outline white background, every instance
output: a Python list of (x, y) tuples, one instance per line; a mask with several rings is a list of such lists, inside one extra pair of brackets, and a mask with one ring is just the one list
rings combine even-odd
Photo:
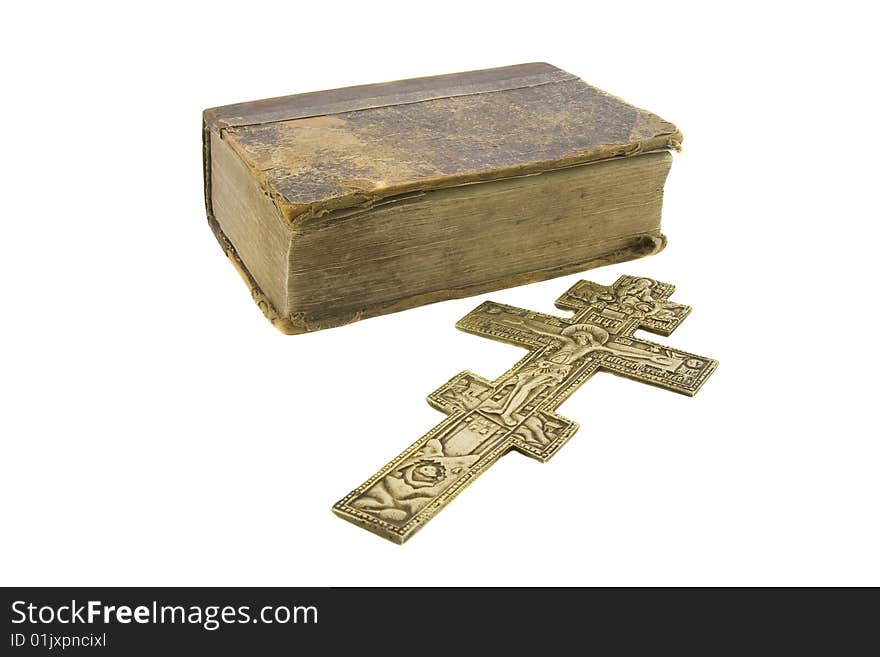
[[(724, 11), (702, 3), (297, 3), (66, 4), (18, 3), (5, 8), (2, 29), (2, 256), (0, 583), (10, 585), (707, 585), (880, 584), (877, 370), (878, 136), (876, 18), (845, 3), (738, 3)], [(199, 111), (206, 107), (285, 94), (529, 61), (548, 61), (680, 125), (686, 139), (668, 180), (663, 222), (670, 246), (656, 257), (478, 297), (442, 303), (309, 335), (286, 337), (267, 324), (207, 228), (202, 195)], [(719, 359), (722, 365), (693, 399), (604, 374), (597, 375), (559, 409), (582, 429), (546, 466), (512, 453), (485, 474), (409, 543), (400, 548), (333, 516), (329, 506), (443, 417), (425, 404), (425, 395), (463, 368), (493, 379), (523, 354), (519, 349), (455, 331), (453, 323), (485, 298), (552, 313), (555, 297), (582, 276), (607, 284), (625, 272), (677, 283), (676, 299), (695, 310), (675, 335), (658, 341)]]

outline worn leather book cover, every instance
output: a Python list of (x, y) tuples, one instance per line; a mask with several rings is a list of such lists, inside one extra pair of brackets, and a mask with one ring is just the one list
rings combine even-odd
[(622, 101), (547, 63), (529, 64), (287, 96), (213, 108), (204, 112), (205, 195), (209, 223), (227, 255), (238, 268), (263, 312), (283, 332), (297, 333), (330, 327), (431, 302), (481, 293), (655, 253), (666, 243), (659, 226), (662, 192), (671, 157), (683, 138), (675, 125)]

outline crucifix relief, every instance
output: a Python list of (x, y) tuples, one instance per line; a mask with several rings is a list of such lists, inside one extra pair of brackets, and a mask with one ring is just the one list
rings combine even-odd
[(575, 312), (572, 318), (566, 319), (487, 301), (456, 323), (459, 329), (526, 348), (529, 353), (494, 382), (465, 370), (427, 397), (431, 405), (449, 416), (333, 507), (336, 514), (397, 543), (403, 543), (473, 480), (511, 449), (545, 462), (577, 431), (578, 424), (555, 413), (556, 408), (599, 369), (690, 396), (694, 395), (717, 366), (717, 361), (633, 337), (637, 328), (667, 336), (689, 315), (690, 307), (668, 301), (674, 286), (645, 278), (622, 276), (610, 287), (580, 280), (555, 302), (559, 308)]

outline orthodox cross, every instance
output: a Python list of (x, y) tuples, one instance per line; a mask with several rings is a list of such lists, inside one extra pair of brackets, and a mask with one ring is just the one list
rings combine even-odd
[(508, 451), (515, 450), (544, 463), (578, 430), (578, 424), (555, 413), (555, 409), (596, 371), (602, 370), (693, 397), (717, 366), (717, 361), (633, 337), (637, 328), (667, 336), (689, 315), (690, 307), (667, 301), (675, 286), (650, 279), (622, 276), (610, 287), (580, 280), (555, 302), (558, 308), (574, 311), (574, 317), (567, 319), (486, 301), (457, 323), (458, 329), (527, 348), (530, 352), (499, 378), (491, 382), (466, 370), (429, 395), (428, 403), (449, 416), (333, 507), (338, 515), (396, 543), (403, 543), (470, 483)]

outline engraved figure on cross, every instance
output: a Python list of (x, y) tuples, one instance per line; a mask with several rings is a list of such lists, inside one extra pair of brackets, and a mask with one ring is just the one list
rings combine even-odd
[(515, 326), (525, 326), (532, 332), (552, 338), (558, 343), (548, 355), (499, 381), (499, 390), (511, 386), (506, 396), (501, 401), (489, 400), (482, 405), (480, 409), (499, 414), (507, 426), (516, 426), (520, 420), (513, 415), (528, 399), (546, 388), (560, 383), (569, 373), (574, 363), (589, 353), (603, 352), (621, 355), (669, 366), (673, 364), (673, 358), (651, 352), (647, 353), (624, 345), (608, 344), (610, 334), (600, 327), (587, 324), (577, 324), (566, 327), (557, 332), (514, 315), (509, 318), (503, 317), (497, 321)]

